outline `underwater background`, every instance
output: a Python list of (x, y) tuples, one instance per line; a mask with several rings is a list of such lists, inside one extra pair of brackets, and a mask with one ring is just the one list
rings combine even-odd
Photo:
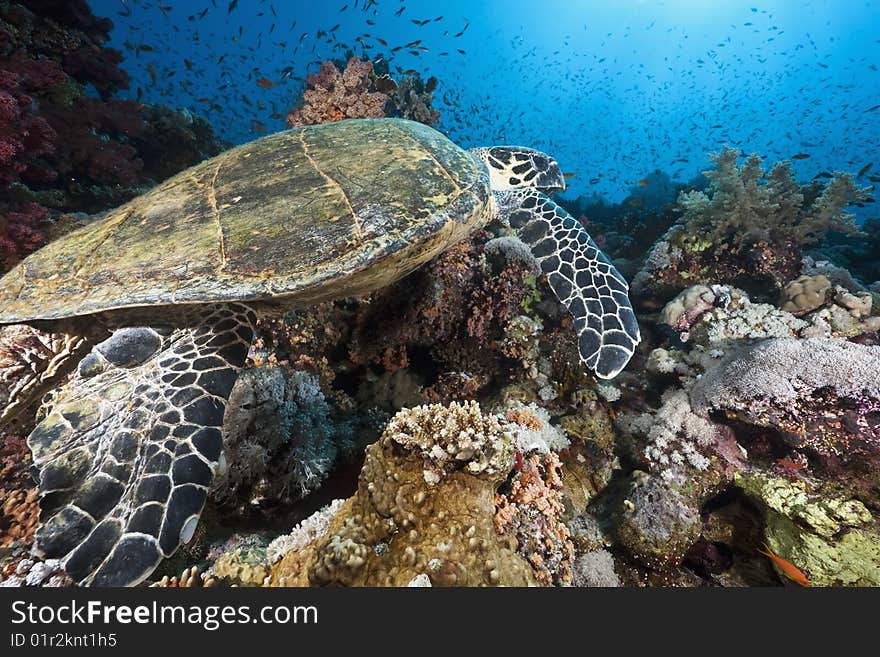
[[(125, 96), (187, 108), (208, 120), (222, 137), (236, 144), (284, 127), (283, 117), (301, 94), (305, 76), (326, 59), (347, 59), (347, 53), (384, 62), (397, 75), (409, 69), (438, 79), (434, 105), (440, 115), (437, 126), (463, 147), (519, 143), (553, 154), (566, 171), (575, 172), (568, 195), (596, 194), (615, 202), (655, 169), (682, 183), (700, 174), (708, 164), (707, 154), (728, 145), (773, 161), (794, 157), (794, 172), (805, 181), (823, 171), (858, 171), (872, 161), (880, 143), (880, 69), (880, 4), (864, 0), (830, 0), (761, 2), (692, 0), (599, 2), (584, 0), (445, 2), (384, 0), (380, 2), (181, 2), (129, 2), (130, 16), (118, 0), (95, 0), (94, 13), (115, 20), (109, 44), (123, 52), (132, 82)], [(259, 85), (259, 79), (273, 82), (270, 90)]]
[[(143, 580), (155, 586), (880, 586), (880, 219), (875, 201), (880, 165), (880, 2), (850, 0), (545, 2), (370, 0), (315, 2), (257, 0), (0, 0), (0, 272), (2, 293), (43, 246), (120, 216), (116, 209), (147, 192), (169, 193), (163, 181), (231, 148), (282, 130), (359, 118), (402, 117), (434, 127), (463, 148), (510, 143), (540, 149), (557, 158), (569, 188), (553, 196), (627, 281), (642, 340), (625, 369), (610, 380), (595, 376), (578, 353), (578, 325), (558, 298), (528, 245), (498, 221), (481, 228), (384, 290), (263, 316), (222, 418), (223, 463), (212, 469), (208, 503), (179, 548)], [(33, 436), (79, 431), (90, 413), (64, 413), (94, 371), (67, 371), (43, 400), (20, 395), (36, 371), (71, 344), (64, 325), (3, 325), (0, 297), (0, 586), (65, 586), (86, 582), (65, 569), (64, 555), (39, 555), (41, 490), (31, 473)], [(155, 228), (174, 248), (188, 244), (189, 232), (170, 221)], [(40, 270), (64, 296), (67, 282)]]

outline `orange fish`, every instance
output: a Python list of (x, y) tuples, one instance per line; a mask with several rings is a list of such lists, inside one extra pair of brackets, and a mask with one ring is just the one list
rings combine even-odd
[(263, 78), (257, 80), (257, 84), (262, 88), (269, 89), (273, 88), (276, 85), (268, 79)]
[(787, 578), (804, 587), (810, 587), (811, 585), (806, 575), (798, 568), (793, 564), (785, 559), (773, 553), (765, 543), (763, 550), (759, 548), (758, 552), (770, 558), (779, 569)]
[(645, 178), (636, 181), (636, 184), (645, 187), (649, 185), (649, 180)]
[(565, 172), (563, 175), (564, 179), (568, 180), (574, 178), (577, 174), (574, 172)]
[(788, 468), (796, 470), (805, 470), (806, 466), (804, 465), (785, 458), (777, 459), (777, 464), (784, 468)]

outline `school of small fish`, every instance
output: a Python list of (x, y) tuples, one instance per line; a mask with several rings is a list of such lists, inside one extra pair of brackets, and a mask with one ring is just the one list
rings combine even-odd
[[(389, 93), (400, 75), (434, 76), (440, 81), (434, 104), (441, 112), (441, 129), (464, 146), (492, 143), (526, 143), (550, 152), (579, 175), (569, 184), (577, 194), (621, 195), (631, 188), (646, 185), (645, 173), (660, 169), (685, 182), (706, 168), (707, 154), (726, 145), (761, 154), (766, 160), (791, 159), (801, 179), (829, 178), (834, 170), (854, 171), (865, 184), (880, 182), (871, 157), (880, 147), (880, 106), (877, 102), (879, 38), (874, 37), (858, 57), (846, 57), (835, 51), (835, 37), (816, 35), (807, 24), (758, 6), (740, 6), (738, 22), (704, 25), (701, 32), (646, 13), (611, 28), (595, 8), (581, 11), (576, 21), (559, 19), (552, 41), (536, 31), (530, 16), (517, 20), (518, 7), (508, 12), (510, 24), (493, 25), (497, 13), (475, 5), (404, 0), (357, 0), (300, 5), (268, 0), (205, 0), (173, 5), (156, 0), (115, 0), (118, 17), (115, 36), (133, 56), (127, 66), (137, 81), (132, 94), (140, 101), (178, 104), (202, 113), (230, 142), (243, 143), (263, 132), (284, 129), (283, 119), (302, 93), (307, 72), (315, 71), (322, 60), (362, 56), (387, 73), (378, 89)], [(705, 50), (688, 46), (693, 41), (707, 44)]]

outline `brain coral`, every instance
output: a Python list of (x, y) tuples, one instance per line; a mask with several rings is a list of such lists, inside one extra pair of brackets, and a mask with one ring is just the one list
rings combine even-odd
[(280, 585), (405, 586), (419, 575), (426, 575), (433, 586), (535, 585), (536, 581), (530, 564), (518, 555), (515, 536), (496, 531), (494, 498), (498, 485), (506, 479), (514, 464), (513, 438), (495, 418), (482, 415), (476, 402), (431, 405), (402, 410), (388, 425), (380, 440), (368, 448), (356, 494), (342, 505), (326, 534), (303, 550), (289, 553), (271, 568), (270, 584)]

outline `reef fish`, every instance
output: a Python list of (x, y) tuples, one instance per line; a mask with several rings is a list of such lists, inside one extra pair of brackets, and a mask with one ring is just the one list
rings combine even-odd
[(796, 566), (787, 560), (773, 553), (765, 543), (764, 549), (759, 549), (758, 552), (770, 558), (777, 567), (787, 578), (804, 587), (810, 587), (811, 585), (805, 573)]

